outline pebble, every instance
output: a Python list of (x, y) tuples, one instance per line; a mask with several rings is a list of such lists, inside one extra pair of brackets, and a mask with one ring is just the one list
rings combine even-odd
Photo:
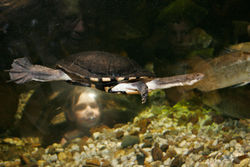
[(151, 152), (152, 154), (153, 160), (155, 161), (160, 160), (161, 161), (163, 157), (163, 153), (161, 149), (160, 148), (158, 143), (155, 143), (155, 145)]
[(87, 159), (86, 161), (86, 165), (99, 166), (100, 166), (100, 162), (99, 159), (93, 158), (95, 159)]
[(179, 145), (179, 147), (183, 147), (187, 145), (187, 144), (186, 140), (183, 140)]
[(139, 137), (137, 136), (133, 136), (127, 135), (129, 136), (124, 136), (121, 144), (121, 147), (124, 148), (131, 146), (132, 146), (139, 143), (140, 141)]
[(70, 152), (79, 151), (80, 149), (78, 145), (77, 144), (73, 144), (71, 147), (70, 151), (69, 149)]
[(82, 157), (80, 153), (78, 152), (76, 152), (73, 154), (73, 158), (75, 162), (80, 162), (82, 159)]
[(159, 167), (163, 164), (162, 163), (161, 161), (155, 161), (149, 164), (153, 167)]
[(54, 154), (48, 157), (50, 158), (48, 160), (51, 162), (55, 162), (57, 159), (57, 154)]
[(46, 162), (45, 160), (38, 160), (37, 163), (38, 166), (44, 166)]
[(62, 161), (66, 160), (67, 156), (64, 152), (60, 152), (58, 155), (58, 159), (61, 161)]
[(97, 132), (93, 133), (93, 138), (94, 140), (98, 140), (101, 135), (101, 133), (100, 132)]
[(245, 158), (247, 159), (242, 160), (239, 165), (235, 165), (235, 167), (249, 167), (250, 165), (250, 158)]

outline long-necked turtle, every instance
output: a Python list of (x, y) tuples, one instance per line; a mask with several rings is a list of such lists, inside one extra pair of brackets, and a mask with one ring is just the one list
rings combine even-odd
[(147, 98), (148, 92), (155, 89), (162, 89), (177, 86), (190, 85), (200, 80), (203, 76), (203, 74), (198, 73), (182, 75), (171, 77), (159, 78), (155, 78), (154, 74), (143, 69), (135, 62), (127, 57), (100, 51), (90, 51), (88, 52), (83, 52), (72, 55), (58, 62), (56, 70), (40, 65), (32, 65), (26, 57), (15, 59), (12, 64), (12, 69), (9, 70), (10, 79), (16, 83), (21, 84), (32, 80), (36, 81), (47, 82), (47, 81), (64, 80), (84, 86), (97, 88), (97, 89), (112, 93), (119, 93), (119, 92), (132, 94), (136, 93), (140, 93), (142, 98), (142, 103), (145, 103)]

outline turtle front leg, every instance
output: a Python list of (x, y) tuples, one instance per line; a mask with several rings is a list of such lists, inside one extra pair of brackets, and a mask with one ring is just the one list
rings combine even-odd
[(146, 102), (148, 95), (148, 89), (147, 85), (143, 82), (141, 81), (139, 81), (132, 84), (138, 89), (136, 90), (140, 93), (141, 97), (142, 104), (146, 103)]
[(142, 99), (142, 103), (143, 105), (146, 101), (148, 96), (148, 86), (143, 82), (141, 81), (137, 81), (139, 82), (129, 83), (120, 83), (109, 90), (110, 93), (120, 93), (120, 92), (128, 94), (136, 94), (140, 93)]

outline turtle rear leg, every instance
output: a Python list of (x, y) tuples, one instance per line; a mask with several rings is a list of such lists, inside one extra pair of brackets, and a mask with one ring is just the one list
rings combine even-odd
[(13, 67), (9, 70), (5, 70), (9, 72), (10, 77), (10, 81), (12, 81), (18, 84), (21, 84), (32, 80), (37, 81), (44, 82), (58, 80), (71, 80), (71, 78), (61, 70), (55, 70), (44, 66), (36, 65), (32, 65), (28, 59), (29, 58), (23, 57), (25, 58), (19, 58), (14, 60), (11, 66)]
[(10, 76), (10, 81), (7, 82), (10, 82), (12, 81), (19, 84), (27, 82), (32, 80), (32, 75), (29, 74), (29, 69), (32, 65), (28, 59), (29, 58), (23, 57), (25, 58), (19, 58), (14, 60), (11, 66), (12, 66), (12, 69), (5, 71), (8, 71)]

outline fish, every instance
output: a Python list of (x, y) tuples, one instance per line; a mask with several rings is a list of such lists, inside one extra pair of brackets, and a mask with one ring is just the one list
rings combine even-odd
[(239, 51), (246, 52), (250, 53), (250, 42), (244, 42), (242, 43), (241, 43), (229, 46), (228, 49), (231, 50)]
[(193, 89), (195, 88), (201, 91), (206, 92), (233, 86), (238, 85), (238, 86), (243, 85), (241, 86), (248, 84), (250, 81), (250, 52), (247, 52), (239, 50), (235, 50), (224, 54), (207, 61), (203, 60), (201, 60), (197, 63), (198, 62), (192, 63), (196, 65), (191, 65), (193, 69), (192, 68), (192, 72), (199, 72), (204, 74), (204, 76), (202, 80), (189, 87), (183, 89)]
[(249, 84), (247, 87), (242, 87), (235, 89), (232, 91), (228, 89), (222, 89), (214, 91), (208, 92), (203, 93), (202, 98), (201, 98), (203, 103), (216, 111), (221, 113), (224, 115), (235, 118), (244, 119), (250, 119), (250, 114), (249, 110), (250, 104), (249, 106), (250, 96), (250, 89)]

